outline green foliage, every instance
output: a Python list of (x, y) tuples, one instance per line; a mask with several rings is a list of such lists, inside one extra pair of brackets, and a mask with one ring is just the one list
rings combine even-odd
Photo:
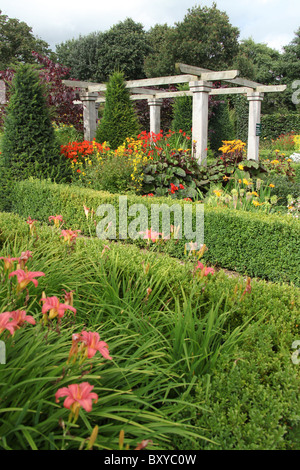
[(135, 113), (130, 98), (129, 90), (125, 86), (124, 77), (124, 73), (115, 71), (112, 75), (107, 85), (105, 96), (106, 99), (105, 104), (104, 113), (96, 132), (96, 141), (101, 143), (108, 142), (111, 148), (115, 149), (124, 142), (127, 137), (136, 137), (139, 131), (139, 126), (137, 117)]
[(59, 145), (55, 139), (54, 130), (52, 126), (49, 112), (44, 94), (45, 91), (40, 82), (37, 70), (31, 64), (20, 64), (12, 82), (11, 94), (4, 125), (4, 133), (2, 141), (3, 163), (4, 167), (9, 170), (15, 179), (21, 179), (29, 176), (44, 177), (48, 177), (61, 181), (68, 176), (68, 171), (65, 162), (60, 155)]

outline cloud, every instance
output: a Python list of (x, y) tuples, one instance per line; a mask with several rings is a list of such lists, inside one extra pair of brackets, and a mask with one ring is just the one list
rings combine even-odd
[[(45, 40), (55, 50), (55, 45), (70, 39), (98, 31), (105, 31), (115, 24), (129, 17), (135, 21), (142, 23), (146, 31), (157, 23), (173, 25), (183, 19), (189, 9), (200, 4), (195, 0), (152, 0), (150, 4), (148, 0), (112, 0), (105, 2), (98, 0), (51, 0), (51, 2), (42, 2), (38, 0), (1, 0), (2, 13), (25, 22), (33, 28), (33, 34)], [(274, 48), (279, 49), (290, 42), (299, 26), (300, 8), (300, 0), (243, 0), (239, 2), (235, 0), (216, 0), (217, 8), (222, 11), (226, 12), (232, 25), (238, 27), (240, 31), (240, 39), (246, 39), (251, 36), (255, 42), (263, 42)], [(210, 7), (214, 4), (213, 0), (206, 0), (200, 5)]]

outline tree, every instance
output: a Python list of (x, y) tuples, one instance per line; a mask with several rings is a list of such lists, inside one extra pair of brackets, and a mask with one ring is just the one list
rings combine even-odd
[(77, 39), (73, 39), (61, 44), (56, 47), (56, 52), (58, 57), (59, 63), (71, 68), (72, 77), (81, 80), (99, 82), (106, 82), (111, 74), (117, 69), (124, 72), (125, 78), (129, 80), (144, 78), (145, 76), (143, 68), (144, 64), (144, 60), (149, 50), (146, 38), (146, 34), (141, 23), (137, 23), (128, 17), (126, 20), (115, 25), (105, 32), (95, 32), (86, 36), (81, 36)]
[(124, 22), (120, 22), (112, 27), (103, 34), (101, 44), (98, 50), (98, 81), (106, 81), (115, 69), (123, 72), (126, 80), (133, 80), (145, 77), (143, 68), (144, 66), (144, 60), (149, 50), (146, 40), (146, 34), (141, 23), (137, 23), (128, 17)]
[(4, 124), (4, 134), (2, 143), (3, 163), (5, 168), (8, 169), (15, 179), (22, 179), (31, 176), (42, 178), (50, 178), (60, 181), (67, 176), (67, 167), (60, 154), (59, 146), (55, 139), (54, 130), (52, 126), (50, 116), (45, 97), (46, 92), (45, 87), (41, 84), (38, 72), (34, 66), (30, 64), (20, 64), (17, 68), (11, 86), (11, 93)]
[(35, 61), (30, 51), (34, 50), (44, 55), (49, 55), (53, 54), (46, 42), (36, 37), (32, 34), (32, 28), (25, 23), (14, 18), (10, 18), (6, 15), (3, 15), (0, 9), (0, 71), (14, 66), (19, 63), (32, 63)]
[(157, 24), (149, 30), (146, 35), (149, 48), (149, 52), (145, 58), (144, 65), (144, 69), (146, 76), (150, 78), (153, 77), (175, 75), (176, 51), (175, 43), (177, 38), (177, 32), (175, 27), (171, 27), (166, 24), (162, 25)]
[(154, 66), (156, 76), (171, 75), (175, 74), (174, 66), (176, 62), (181, 62), (214, 70), (228, 69), (232, 64), (234, 58), (238, 52), (239, 48), (238, 42), (239, 32), (238, 28), (232, 26), (229, 21), (227, 14), (218, 10), (214, 2), (211, 8), (205, 7), (196, 7), (189, 9), (182, 22), (175, 23), (175, 27), (169, 27), (157, 25), (149, 32), (148, 38), (151, 50), (145, 61), (145, 71), (147, 76), (152, 76), (152, 70)]
[[(248, 62), (248, 68), (251, 63), (252, 74), (251, 78), (260, 83), (268, 85), (271, 84), (278, 84), (280, 77), (279, 67), (280, 59), (280, 52), (270, 47), (263, 43), (255, 43), (252, 37), (241, 41), (238, 55), (235, 60), (238, 61), (243, 56)], [(247, 79), (250, 78), (248, 73)], [(243, 77), (244, 74), (240, 73)], [(240, 68), (240, 72), (242, 72)]]
[(96, 141), (101, 143), (105, 141), (109, 142), (110, 148), (115, 149), (124, 142), (127, 137), (136, 137), (140, 130), (137, 117), (134, 111), (130, 96), (129, 90), (125, 87), (124, 74), (123, 72), (116, 71), (111, 76), (108, 82), (105, 97), (106, 98), (103, 116), (98, 127), (96, 134)]
[(283, 47), (283, 53), (281, 57), (281, 72), (285, 80), (286, 80), (290, 83), (296, 80), (300, 80), (300, 26), (299, 29), (295, 32), (295, 36), (292, 41), (288, 45)]
[(56, 46), (56, 53), (60, 64), (69, 68), (73, 78), (78, 80), (89, 81), (96, 81), (98, 74), (98, 53), (102, 40), (103, 32), (95, 33), (95, 32), (85, 36), (81, 36), (77, 39), (72, 39), (60, 44)]

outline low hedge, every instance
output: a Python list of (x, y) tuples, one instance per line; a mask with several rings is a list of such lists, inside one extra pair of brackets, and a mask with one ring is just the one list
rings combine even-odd
[[(299, 379), (298, 368), (291, 360), (291, 345), (299, 336), (300, 289), (291, 285), (255, 280), (251, 282), (251, 291), (241, 299), (246, 283), (242, 276), (232, 278), (220, 270), (216, 275), (205, 278), (205, 287), (202, 282), (197, 289), (193, 283), (190, 266), (166, 255), (157, 256), (155, 252), (140, 250), (137, 246), (110, 242), (110, 249), (105, 251), (105, 261), (108, 269), (116, 269), (121, 273), (135, 277), (147, 278), (147, 285), (151, 286), (151, 279), (160, 278), (166, 279), (164, 289), (168, 289), (170, 293), (178, 292), (178, 297), (183, 292), (188, 296), (200, 297), (202, 301), (199, 315), (203, 315), (223, 297), (224, 301), (224, 311), (232, 311), (228, 326), (228, 331), (249, 322), (250, 327), (243, 343), (237, 343), (234, 351), (229, 355), (220, 355), (214, 373), (199, 378), (195, 396), (185, 395), (184, 400), (194, 400), (202, 405), (205, 412), (186, 416), (186, 420), (205, 430), (205, 435), (219, 445), (199, 440), (197, 448), (205, 450), (215, 449), (224, 450), (300, 450), (297, 438), (300, 422)], [(0, 212), (0, 229), (2, 244), (6, 239), (11, 247), (13, 239), (20, 249), (47, 247), (47, 242), (63, 244), (57, 231), (52, 229), (45, 224), (38, 224), (36, 236), (31, 238), (26, 221), (17, 215)], [(84, 262), (92, 259), (95, 266), (103, 262), (102, 249), (107, 242), (96, 238), (81, 237), (77, 239), (75, 247), (68, 255)], [(185, 439), (177, 439), (177, 448), (187, 450)], [(1, 256), (8, 254), (9, 247), (2, 246)], [(84, 283), (79, 294), (85, 299)], [(120, 286), (122, 286), (122, 276), (120, 276)]]
[(290, 113), (286, 114), (278, 113), (273, 113), (275, 114), (262, 115), (261, 118), (262, 127), (261, 138), (274, 139), (278, 137), (282, 134), (287, 134), (292, 132), (299, 133), (300, 131), (300, 117), (299, 113)]
[[(278, 282), (291, 282), (298, 286), (300, 285), (300, 225), (298, 220), (286, 215), (267, 214), (260, 212), (235, 211), (225, 208), (205, 206), (204, 213), (204, 242), (208, 248), (204, 258), (208, 263), (249, 275)], [(29, 180), (16, 183), (11, 194), (11, 210), (25, 218), (29, 216), (40, 221), (48, 222), (49, 215), (62, 215), (65, 222), (64, 227), (81, 230), (83, 234), (94, 236), (96, 232), (95, 224), (85, 217), (83, 205), (95, 209), (102, 204), (111, 204), (115, 209), (117, 222), (119, 214), (119, 195), (79, 188), (75, 186), (59, 185), (47, 181)], [(191, 204), (193, 213), (193, 221), (195, 225), (197, 204), (168, 198), (155, 198), (127, 195), (127, 202), (128, 208), (137, 203), (144, 204), (150, 217), (151, 204), (179, 204), (182, 210), (185, 204)], [(162, 250), (177, 258), (183, 258), (185, 243), (191, 241), (183, 238), (179, 240), (171, 240), (160, 246)], [(140, 246), (145, 245), (145, 240), (137, 240)], [(94, 217), (95, 223), (99, 222), (101, 218)], [(134, 242), (128, 238), (127, 242)]]

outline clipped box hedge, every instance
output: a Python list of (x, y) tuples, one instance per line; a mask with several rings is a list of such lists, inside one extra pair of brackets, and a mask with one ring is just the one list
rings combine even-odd
[[(208, 248), (204, 259), (210, 264), (236, 271), (251, 276), (278, 282), (291, 282), (300, 287), (300, 224), (298, 220), (287, 215), (273, 214), (269, 215), (261, 212), (249, 212), (224, 208), (205, 206), (204, 211), (204, 242)], [(64, 228), (80, 229), (83, 234), (95, 236), (96, 232), (95, 224), (85, 217), (83, 205), (95, 210), (102, 204), (113, 204), (118, 219), (119, 195), (71, 186), (54, 184), (48, 181), (28, 180), (16, 183), (11, 194), (11, 211), (16, 213), (25, 218), (29, 216), (40, 221), (47, 222), (50, 215), (62, 215), (65, 221)], [(195, 223), (197, 204), (168, 198), (155, 198), (127, 195), (128, 207), (137, 203), (143, 204), (148, 208), (150, 218), (151, 204), (179, 204), (183, 210), (184, 204), (191, 204)], [(185, 244), (190, 241), (183, 238), (176, 241), (170, 240), (161, 248), (170, 255), (179, 258), (183, 258)], [(135, 243), (142, 245), (144, 241), (139, 240)], [(99, 222), (100, 218), (95, 217), (94, 222)], [(131, 238), (124, 241), (132, 243)]]

